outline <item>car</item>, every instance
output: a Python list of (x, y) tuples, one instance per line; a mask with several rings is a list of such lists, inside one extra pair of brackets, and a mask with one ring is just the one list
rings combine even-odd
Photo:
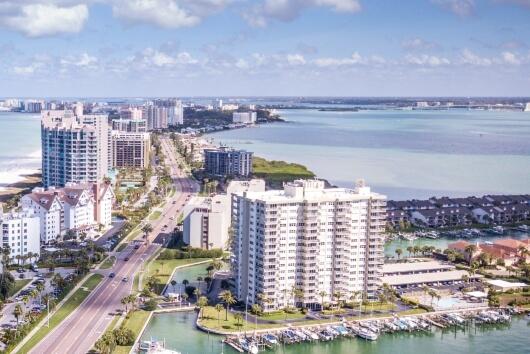
[(134, 247), (134, 249), (139, 249), (140, 247), (139, 243), (138, 245), (137, 243)]
[(21, 273), (20, 275), (19, 273), (19, 278), (21, 279), (25, 279), (23, 278), (25, 277), (23, 273)]
[(124, 261), (128, 261), (129, 259), (129, 257), (125, 257), (124, 260)]
[(124, 277), (122, 280), (122, 282), (128, 282), (129, 278), (128, 280), (128, 277)]
[(176, 201), (173, 201), (172, 204), (176, 204)]
[(16, 271), (19, 273), (25, 273), (25, 270), (21, 268), (18, 268)]
[(109, 278), (114, 278), (115, 277), (115, 273), (113, 272), (112, 271), (109, 275)]

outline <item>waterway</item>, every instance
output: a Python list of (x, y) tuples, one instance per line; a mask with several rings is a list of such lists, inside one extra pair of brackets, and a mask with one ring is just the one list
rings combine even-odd
[[(465, 332), (461, 330), (456, 332), (436, 330), (430, 333), (415, 333), (387, 334), (380, 336), (376, 342), (370, 342), (359, 339), (340, 339), (330, 342), (308, 343), (277, 347), (274, 351), (269, 349), (266, 353), (304, 354), (379, 354), (388, 353), (399, 354), (422, 353), (436, 354), (440, 353), (463, 354), (475, 353), (479, 354), (528, 353), (530, 327), (524, 318), (514, 318), (510, 324), (499, 326), (485, 326)], [(154, 315), (142, 336), (142, 340), (165, 340), (167, 348), (179, 351), (183, 354), (236, 353), (233, 349), (221, 343), (221, 337), (204, 333), (195, 329), (194, 325), (196, 316), (195, 312), (179, 312)]]
[(319, 176), (339, 186), (352, 187), (355, 179), (364, 178), (373, 189), (397, 200), (414, 198), (425, 199), (434, 196), (461, 196), (489, 194), (517, 194), (530, 192), (530, 114), (525, 112), (496, 112), (459, 110), (437, 111), (415, 111), (381, 110), (350, 112), (324, 112), (313, 109), (281, 111), (281, 116), (289, 123), (275, 123), (240, 129), (219, 132), (207, 135), (217, 142), (252, 151), (257, 155), (265, 158), (300, 163), (305, 165)]
[[(388, 334), (380, 336), (376, 342), (370, 342), (359, 339), (339, 339), (331, 342), (321, 343), (307, 343), (288, 346), (280, 346), (273, 350), (268, 350), (267, 353), (304, 354), (347, 354), (351, 353), (362, 354), (391, 353), (400, 354), (419, 353), (440, 354), (444, 353), (459, 354), (475, 353), (480, 354), (527, 353), (530, 342), (528, 336), (530, 329), (528, 322), (522, 317), (513, 319), (510, 324), (495, 326), (482, 326), (466, 331), (450, 331), (434, 330), (430, 333), (412, 333)], [(222, 344), (220, 336), (210, 335), (195, 329), (196, 312), (174, 312), (154, 315), (144, 331), (141, 340), (164, 340), (167, 348), (178, 351), (183, 354), (236, 353), (233, 349)], [(181, 281), (185, 278), (189, 280), (203, 274), (206, 265), (203, 264), (180, 269), (175, 272), (174, 279)]]

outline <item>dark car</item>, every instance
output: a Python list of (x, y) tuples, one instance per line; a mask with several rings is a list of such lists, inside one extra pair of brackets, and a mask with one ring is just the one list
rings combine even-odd
[(139, 249), (140, 247), (139, 243), (138, 245), (137, 243), (134, 247), (134, 249)]
[(124, 261), (128, 261), (129, 259), (129, 257), (125, 257), (124, 260)]
[(109, 274), (109, 278), (114, 278), (115, 277), (115, 273), (113, 272)]
[(128, 277), (125, 277), (121, 280), (124, 282), (128, 282)]
[(21, 273), (20, 275), (19, 273), (19, 278), (21, 279), (25, 279), (23, 278), (25, 277), (23, 273)]

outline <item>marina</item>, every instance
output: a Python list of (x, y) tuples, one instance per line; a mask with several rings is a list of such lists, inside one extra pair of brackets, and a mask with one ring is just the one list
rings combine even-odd
[(141, 339), (154, 338), (164, 339), (167, 347), (183, 354), (216, 353), (261, 352), (298, 354), (305, 353), (315, 354), (353, 352), (362, 354), (383, 353), (391, 349), (393, 353), (410, 353), (411, 348), (427, 350), (431, 353), (447, 353), (450, 347), (452, 353), (482, 352), (486, 353), (523, 352), (527, 349), (528, 320), (526, 316), (505, 310), (481, 310), (456, 313), (429, 314), (347, 322), (331, 325), (327, 324), (268, 331), (255, 333), (251, 331), (224, 337), (194, 329), (196, 314), (191, 312), (168, 313), (154, 315)]

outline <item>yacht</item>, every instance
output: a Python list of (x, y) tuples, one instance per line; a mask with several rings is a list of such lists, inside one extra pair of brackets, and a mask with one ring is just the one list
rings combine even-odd
[(516, 231), (525, 232), (530, 232), (530, 227), (528, 225), (524, 224), (522, 225), (520, 225), (515, 228)]

